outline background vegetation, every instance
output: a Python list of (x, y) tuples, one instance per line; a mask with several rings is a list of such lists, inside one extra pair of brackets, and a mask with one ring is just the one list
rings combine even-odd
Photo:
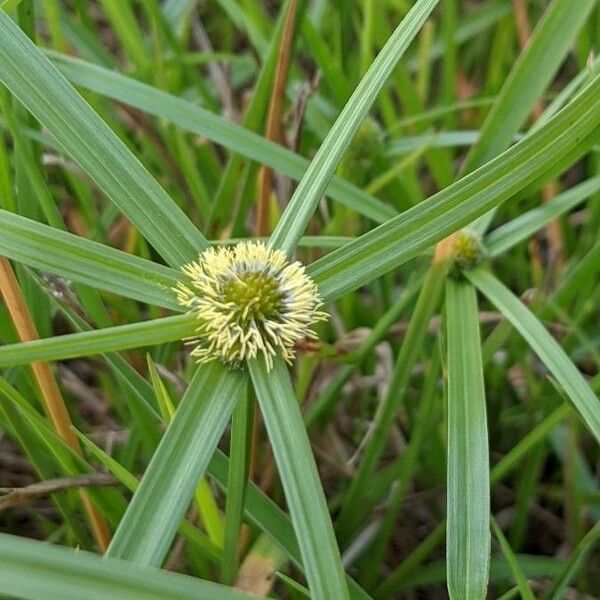
[[(276, 598), (552, 598), (596, 598), (599, 589), (600, 331), (598, 318), (600, 254), (600, 79), (595, 54), (600, 37), (600, 8), (594, 0), (358, 0), (305, 2), (158, 0), (5, 0), (0, 3), (0, 328), (0, 596), (46, 600), (70, 598), (243, 599), (251, 593)], [(193, 333), (195, 317), (181, 313), (172, 290), (182, 265), (211, 244), (267, 235), (271, 244), (302, 260), (318, 285), (331, 319), (318, 325), (319, 341), (301, 344), (292, 369), (279, 360), (270, 374), (260, 360), (233, 372), (216, 362), (199, 369), (181, 340)]]

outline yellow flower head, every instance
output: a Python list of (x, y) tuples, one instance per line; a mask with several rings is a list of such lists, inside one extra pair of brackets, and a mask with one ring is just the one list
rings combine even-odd
[(198, 343), (191, 354), (201, 363), (217, 359), (228, 365), (237, 365), (246, 359), (255, 358), (260, 352), (264, 356), (268, 370), (272, 368), (273, 358), (279, 351), (288, 363), (293, 359), (297, 342), (307, 337), (316, 338), (310, 327), (316, 321), (326, 319), (326, 314), (318, 310), (322, 304), (316, 285), (299, 262), (289, 263), (282, 251), (270, 249), (262, 242), (247, 241), (230, 248), (224, 247), (210, 248), (201, 253), (198, 260), (181, 267), (188, 280), (175, 288), (179, 304), (198, 316), (198, 326), (193, 340)]

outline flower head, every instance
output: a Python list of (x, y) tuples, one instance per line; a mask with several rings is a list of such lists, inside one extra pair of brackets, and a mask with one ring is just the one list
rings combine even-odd
[(456, 233), (453, 239), (452, 257), (455, 266), (459, 269), (470, 269), (475, 267), (484, 257), (485, 251), (480, 236), (474, 231), (470, 229), (462, 229)]
[(261, 352), (269, 370), (272, 366), (274, 357), (279, 351), (289, 363), (294, 356), (296, 343), (307, 337), (316, 337), (309, 327), (316, 321), (326, 319), (326, 314), (318, 310), (322, 304), (316, 285), (299, 262), (289, 263), (283, 251), (270, 249), (262, 242), (246, 241), (231, 247), (210, 248), (201, 253), (198, 260), (181, 267), (188, 281), (179, 283), (175, 289), (179, 304), (198, 316), (198, 326), (193, 339), (197, 344), (191, 354), (201, 363), (217, 359), (229, 365), (236, 365), (247, 359), (254, 358)]

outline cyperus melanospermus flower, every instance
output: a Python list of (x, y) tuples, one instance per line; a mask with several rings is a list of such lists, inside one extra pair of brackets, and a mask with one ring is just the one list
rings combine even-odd
[(326, 314), (319, 310), (322, 303), (315, 284), (298, 261), (290, 263), (282, 251), (270, 249), (262, 242), (246, 241), (231, 247), (209, 248), (200, 254), (198, 260), (181, 267), (188, 280), (179, 284), (175, 290), (180, 304), (198, 316), (198, 327), (192, 340), (197, 344), (191, 354), (201, 363), (217, 359), (228, 365), (237, 365), (262, 353), (268, 369), (272, 368), (274, 356), (280, 353), (288, 363), (294, 358), (296, 343), (307, 337), (316, 338), (310, 327), (316, 321), (326, 319)]

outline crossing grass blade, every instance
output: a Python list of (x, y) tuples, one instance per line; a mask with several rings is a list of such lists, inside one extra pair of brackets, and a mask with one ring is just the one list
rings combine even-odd
[(178, 272), (172, 269), (66, 232), (58, 230), (4, 210), (0, 210), (0, 254), (19, 262), (48, 273), (52, 273), (68, 280), (86, 284), (96, 288), (144, 302), (179, 311), (180, 308), (171, 289), (179, 279)]
[(487, 594), (490, 554), (490, 503), (489, 456), (485, 393), (483, 379), (478, 313), (475, 289), (467, 282), (450, 280), (446, 284), (446, 316), (448, 356), (448, 397), (447, 520), (447, 584), (450, 597), (454, 600), (471, 600), (484, 599)]
[(0, 572), (0, 587), (4, 593), (32, 600), (61, 600), (85, 596), (89, 600), (105, 600), (108, 596), (122, 600), (212, 600), (248, 600), (253, 597), (232, 588), (186, 576), (124, 561), (106, 558), (79, 550), (59, 547), (2, 533), (0, 537), (0, 561), (2, 565)]
[(128, 349), (160, 344), (185, 338), (195, 329), (197, 318), (192, 314), (183, 314), (144, 322), (70, 334), (23, 343), (5, 345), (0, 347), (0, 366), (10, 366), (39, 361), (55, 361), (84, 356), (88, 356)]
[(141, 481), (140, 485), (115, 533), (106, 555), (113, 558), (122, 558), (144, 565), (160, 566), (173, 541), (200, 478), (204, 473), (243, 389), (245, 378), (241, 372), (231, 372), (216, 361), (208, 365), (198, 368)]
[(570, 583), (584, 565), (587, 558), (594, 547), (600, 540), (600, 522), (597, 522), (583, 538), (576, 545), (571, 556), (565, 563), (563, 567), (557, 575), (545, 597), (549, 600), (560, 600), (565, 597), (565, 592)]
[(246, 394), (234, 409), (232, 420), (230, 442), (230, 461), (227, 485), (227, 498), (224, 527), (223, 558), (221, 572), (221, 581), (229, 585), (233, 585), (239, 566), (239, 557), (240, 537), (242, 525), (246, 491), (248, 480), (247, 476), (248, 468), (250, 444), (249, 444), (253, 411), (253, 405)]
[(423, 346), (429, 323), (443, 296), (444, 284), (448, 266), (444, 261), (440, 261), (428, 271), (419, 293), (392, 375), (388, 389), (374, 417), (369, 441), (365, 445), (360, 462), (343, 500), (336, 526), (340, 539), (346, 542), (360, 521), (364, 509), (368, 504), (364, 497), (366, 491), (370, 489), (370, 480), (385, 449), (390, 432), (405, 396), (414, 365)]
[[(600, 98), (600, 77), (596, 76), (584, 91), (544, 126), (496, 158), (425, 201), (311, 264), (307, 271), (315, 280), (325, 301), (331, 301), (345, 293), (356, 289), (405, 262), (504, 201), (541, 176), (554, 164), (576, 147), (580, 147), (581, 140), (594, 131), (600, 122), (600, 112), (596, 109)], [(594, 141), (592, 136), (589, 140), (591, 146)]]
[[(478, 141), (471, 149), (465, 160), (463, 169), (466, 173), (483, 164), (504, 150), (522, 125), (559, 67), (577, 35), (595, 4), (595, 0), (584, 0), (575, 6), (570, 0), (553, 0), (542, 17), (506, 80), (480, 131), (481, 135)], [(493, 216), (493, 211), (479, 219), (473, 226), (479, 233), (483, 233), (490, 223)]]
[(52, 135), (64, 149), (101, 188), (166, 260), (173, 267), (195, 259), (198, 252), (207, 246), (207, 242), (179, 208), (120, 140), (74, 89), (57, 69), (19, 28), (6, 13), (0, 10), (0, 79)]
[(314, 597), (324, 600), (343, 600), (350, 597), (325, 498), (302, 418), (286, 366), (281, 358), (276, 358), (271, 372), (267, 372), (265, 363), (254, 360), (249, 362), (249, 368), (263, 418), (278, 468), (301, 554), (305, 572), (311, 592)]
[(477, 269), (465, 274), (468, 278), (498, 309), (520, 334), (536, 353), (563, 389), (583, 419), (592, 434), (600, 443), (600, 402), (570, 358), (539, 321), (515, 295), (490, 273), (482, 269)]
[(575, 6), (570, 0), (553, 0), (532, 34), (528, 44), (511, 71), (484, 122), (480, 130), (480, 137), (467, 156), (464, 167), (464, 171), (469, 171), (488, 161), (506, 148), (522, 125), (563, 60), (579, 30), (586, 21), (588, 15), (595, 4), (595, 0), (583, 0)]
[(491, 232), (485, 239), (485, 245), (491, 257), (500, 256), (519, 243), (529, 238), (532, 234), (541, 229), (551, 221), (572, 209), (597, 192), (600, 188), (600, 177), (597, 176), (571, 188), (558, 196), (551, 201), (521, 215)]
[[(72, 83), (142, 110), (147, 114), (163, 118), (187, 131), (203, 136), (226, 148), (297, 180), (301, 179), (309, 165), (309, 160), (239, 125), (214, 114), (203, 108), (153, 87), (97, 65), (53, 52), (47, 54)], [(377, 222), (383, 222), (398, 213), (392, 208), (339, 177), (334, 177), (327, 188), (326, 193), (336, 200)]]
[(535, 600), (535, 597), (529, 585), (517, 558), (514, 553), (508, 541), (494, 518), (491, 521), (492, 530), (500, 545), (501, 551), (505, 558), (513, 573), (514, 578), (521, 596), (522, 600)]
[(418, 0), (397, 28), (358, 85), (328, 133), (295, 191), (286, 209), (279, 220), (270, 240), (271, 246), (283, 249), (288, 254), (292, 252), (305, 229), (338, 164), (349, 145), (360, 124), (366, 116), (391, 72), (431, 12), (437, 4), (438, 0)]

